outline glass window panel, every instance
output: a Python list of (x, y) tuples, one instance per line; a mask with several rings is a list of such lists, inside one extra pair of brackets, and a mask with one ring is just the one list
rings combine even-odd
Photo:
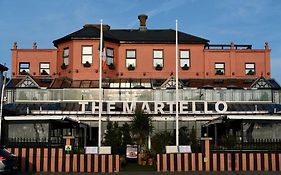
[(107, 57), (106, 60), (106, 64), (109, 65), (112, 63), (113, 65), (113, 58), (111, 57)]
[(224, 68), (224, 64), (220, 63), (216, 63), (215, 66), (216, 69), (223, 69)]
[(126, 59), (126, 67), (129, 67), (131, 65), (134, 67), (136, 67), (136, 59)]
[(66, 66), (67, 65), (69, 64), (69, 60), (68, 57), (64, 58), (63, 60)]
[(246, 68), (249, 68), (250, 69), (255, 67), (255, 65), (253, 64), (246, 64)]
[(189, 51), (180, 51), (180, 58), (189, 58), (189, 55), (190, 57)]
[(135, 58), (136, 57), (135, 52), (137, 51), (133, 50), (127, 50), (126, 54), (127, 58)]
[(91, 56), (92, 52), (92, 46), (82, 46), (82, 54), (90, 54)]
[(181, 59), (180, 62), (180, 66), (183, 67), (186, 65), (189, 67), (190, 65), (190, 60), (188, 59)]
[(31, 64), (27, 63), (20, 63), (20, 68), (29, 68), (29, 65)]
[(106, 51), (107, 55), (108, 56), (114, 57), (113, 56), (113, 52), (114, 54), (113, 49), (109, 48), (107, 48), (107, 53)]
[(82, 62), (83, 64), (87, 62), (88, 61), (91, 65), (92, 61), (92, 55), (83, 55), (82, 58)]
[(64, 58), (65, 57), (69, 56), (69, 49), (67, 48), (65, 48), (63, 54)]
[(163, 58), (163, 51), (161, 50), (154, 50), (153, 53), (154, 58)]
[(157, 67), (155, 66), (160, 65), (162, 68), (163, 66), (163, 59), (154, 59), (154, 67)]
[(40, 66), (40, 68), (48, 68), (46, 69), (50, 68), (50, 64), (48, 63), (41, 63)]

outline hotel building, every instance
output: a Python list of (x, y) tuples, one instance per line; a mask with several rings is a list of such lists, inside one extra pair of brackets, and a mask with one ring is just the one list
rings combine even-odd
[[(4, 114), (3, 139), (6, 144), (40, 144), (59, 145), (63, 143), (64, 136), (73, 136), (73, 144), (80, 145), (97, 145), (98, 131), (99, 59), (100, 24), (86, 24), (81, 29), (53, 41), (55, 48), (47, 49), (40, 49), (35, 42), (32, 48), (26, 49), (19, 48), (16, 41), (11, 49), (12, 57), (11, 77), (5, 88)], [(280, 115), (280, 97), (281, 93), (279, 84), (271, 77), (269, 44), (265, 42), (265, 47), (261, 49), (255, 49), (251, 45), (233, 44), (211, 44), (209, 40), (182, 32), (178, 32), (179, 42), (178, 57), (179, 93), (179, 127), (185, 126), (189, 129), (196, 128), (198, 138), (205, 133), (215, 139), (230, 133), (246, 142), (253, 139), (274, 138), (281, 139), (276, 133), (281, 130)], [(104, 51), (104, 62), (102, 68), (102, 87), (103, 99), (102, 122), (102, 133), (106, 131), (107, 120), (116, 121), (121, 125), (125, 122), (130, 122), (135, 107), (139, 106), (153, 117), (154, 133), (162, 130), (175, 131), (175, 117), (176, 55), (175, 42), (176, 31), (172, 29), (149, 29), (146, 25), (147, 15), (139, 15), (140, 25), (138, 29), (113, 29), (108, 25), (103, 25)]]

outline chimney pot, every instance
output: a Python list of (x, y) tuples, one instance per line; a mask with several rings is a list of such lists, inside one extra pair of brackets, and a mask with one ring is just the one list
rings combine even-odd
[(269, 43), (267, 42), (265, 42), (265, 48), (266, 50), (271, 49), (269, 47)]
[(37, 49), (37, 43), (35, 41), (33, 44), (33, 49)]
[(13, 49), (17, 49), (17, 42), (14, 42), (13, 47)]
[(146, 21), (148, 17), (147, 15), (143, 14), (142, 14), (138, 16), (139, 22), (140, 20), (140, 25), (139, 30), (142, 31), (146, 31), (147, 29), (146, 25)]

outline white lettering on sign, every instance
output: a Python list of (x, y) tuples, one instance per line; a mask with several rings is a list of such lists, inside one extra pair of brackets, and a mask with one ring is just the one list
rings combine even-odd
[[(102, 111), (106, 114), (116, 114), (116, 112), (118, 112), (124, 114), (133, 114), (136, 108), (139, 107), (146, 113), (149, 114), (175, 114), (175, 107), (176, 103), (174, 101), (170, 101), (164, 102), (163, 101), (151, 102), (146, 101), (144, 102), (134, 102), (136, 101), (128, 102), (117, 102), (110, 101), (106, 102), (102, 102), (106, 104), (106, 110)], [(199, 101), (180, 101), (179, 104), (179, 114), (198, 113), (203, 113), (207, 114), (214, 113), (223, 113), (227, 112), (228, 107), (226, 102), (222, 101), (215, 102)], [(90, 105), (92, 106), (91, 110), (92, 114), (94, 114), (98, 113), (99, 107), (99, 102), (97, 101), (79, 101), (81, 102), (77, 102), (81, 105), (81, 112), (84, 113), (86, 112), (86, 105)], [(210, 110), (210, 106), (212, 106), (212, 110)], [(203, 106), (203, 109), (202, 107), (200, 108), (199, 106)], [(119, 104), (118, 107), (115, 105)]]

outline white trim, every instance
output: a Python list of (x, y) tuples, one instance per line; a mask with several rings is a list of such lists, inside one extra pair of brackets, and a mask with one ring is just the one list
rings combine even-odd
[(281, 114), (280, 116), (264, 115), (227, 115), (227, 119), (235, 119), (233, 120), (238, 119), (253, 120), (281, 120)]

